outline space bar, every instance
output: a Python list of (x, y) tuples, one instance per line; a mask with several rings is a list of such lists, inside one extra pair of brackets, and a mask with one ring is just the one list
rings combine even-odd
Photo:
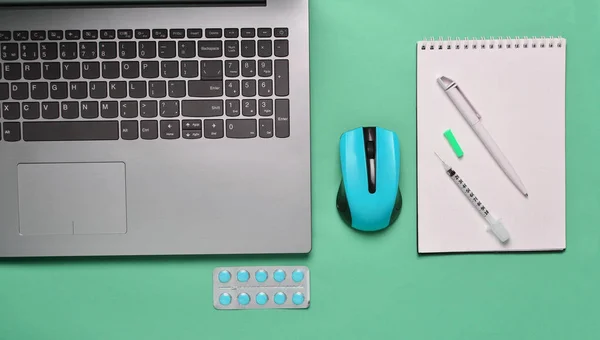
[(53, 122), (23, 122), (23, 139), (26, 141), (83, 141), (106, 140), (115, 140), (119, 139), (119, 132), (118, 121), (99, 121), (95, 122), (83, 121), (57, 121)]

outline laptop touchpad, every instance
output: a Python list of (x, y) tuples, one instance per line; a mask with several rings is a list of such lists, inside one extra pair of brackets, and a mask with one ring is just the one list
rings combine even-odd
[(126, 233), (126, 206), (125, 163), (45, 163), (43, 164), (18, 164), (18, 173), (20, 234), (25, 235), (67, 235), (90, 234)]

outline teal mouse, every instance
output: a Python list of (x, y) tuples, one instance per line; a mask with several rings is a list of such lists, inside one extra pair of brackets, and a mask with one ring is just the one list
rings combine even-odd
[(398, 135), (392, 131), (379, 127), (361, 127), (345, 132), (340, 139), (340, 155), (342, 179), (338, 191), (336, 205), (341, 217), (348, 225), (357, 230), (370, 232), (385, 229), (395, 221), (399, 216), (402, 204), (402, 195), (399, 187), (400, 173), (400, 153)]

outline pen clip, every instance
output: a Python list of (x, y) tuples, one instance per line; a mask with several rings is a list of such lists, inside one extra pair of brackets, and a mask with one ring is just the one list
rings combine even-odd
[(464, 93), (460, 87), (459, 88), (458, 84), (456, 84), (454, 85), (457, 90), (465, 100), (475, 114), (478, 120), (482, 118), (478, 111), (476, 109), (472, 104), (468, 98)]

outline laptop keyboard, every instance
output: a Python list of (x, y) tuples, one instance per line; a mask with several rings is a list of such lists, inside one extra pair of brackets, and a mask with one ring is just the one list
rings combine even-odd
[(91, 30), (0, 31), (0, 125), (2, 142), (82, 141), (125, 140), (253, 138), (285, 138), (290, 136), (289, 65), (288, 28), (191, 28), (187, 29), (113, 29)]

